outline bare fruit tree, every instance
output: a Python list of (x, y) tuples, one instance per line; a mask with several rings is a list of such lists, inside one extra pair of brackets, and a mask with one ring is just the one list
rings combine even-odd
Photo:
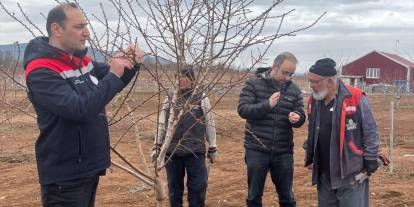
[[(130, 100), (134, 98), (134, 89), (141, 86), (137, 77), (132, 82), (128, 90), (119, 96), (113, 103), (112, 113), (110, 117), (110, 125), (114, 126), (127, 118), (132, 120), (131, 129), (138, 125), (142, 120), (147, 119), (152, 115), (159, 114), (162, 103), (162, 96), (169, 96), (170, 113), (165, 139), (151, 172), (141, 148), (139, 149), (145, 168), (141, 169), (130, 162), (117, 148), (117, 144), (122, 138), (112, 138), (111, 150), (123, 160), (127, 166), (113, 161), (114, 165), (133, 175), (145, 183), (154, 187), (158, 206), (163, 206), (164, 197), (163, 184), (160, 173), (164, 166), (167, 159), (166, 152), (170, 144), (178, 123), (184, 112), (174, 113), (178, 95), (179, 75), (184, 65), (191, 65), (197, 69), (197, 75), (195, 79), (195, 92), (216, 97), (216, 101), (212, 103), (212, 109), (227, 93), (237, 90), (249, 75), (251, 70), (264, 61), (265, 56), (279, 38), (287, 36), (293, 36), (298, 32), (305, 30), (317, 23), (324, 14), (308, 25), (287, 31), (282, 26), (286, 24), (286, 20), (296, 10), (276, 11), (282, 0), (275, 0), (267, 2), (260, 11), (253, 9), (255, 5), (254, 0), (146, 0), (142, 1), (134, 0), (108, 0), (104, 2), (98, 3), (94, 12), (90, 13), (82, 9), (82, 3), (75, 1), (79, 5), (89, 23), (92, 34), (89, 43), (96, 57), (101, 56), (106, 59), (111, 57), (115, 52), (121, 52), (125, 45), (132, 44), (139, 44), (147, 53), (141, 68), (140, 75), (145, 73), (148, 77), (146, 83), (154, 85), (153, 95), (137, 104), (132, 106)], [(18, 7), (23, 16), (19, 18), (0, 2), (0, 5), (7, 14), (23, 25), (34, 36), (43, 34), (41, 30), (29, 19), (19, 4)], [(157, 99), (158, 105), (153, 112), (149, 112), (147, 116), (135, 118), (134, 113), (141, 105), (151, 99)], [(241, 62), (248, 66), (243, 68)], [(154, 128), (158, 121), (156, 117)], [(136, 135), (138, 129), (134, 128)]]

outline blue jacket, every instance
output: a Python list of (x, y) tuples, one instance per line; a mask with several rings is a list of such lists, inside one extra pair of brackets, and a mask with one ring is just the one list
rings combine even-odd
[[(331, 185), (332, 189), (336, 189), (351, 183), (356, 175), (363, 170), (363, 159), (376, 160), (379, 155), (379, 138), (377, 126), (367, 99), (364, 93), (359, 89), (344, 85), (341, 80), (338, 80), (339, 85), (338, 90), (334, 104), (334, 111), (332, 119), (332, 127), (330, 147), (330, 157), (330, 171)], [(318, 146), (317, 148), (320, 122), (319, 108), (320, 102), (310, 98), (308, 105), (308, 117), (309, 121), (308, 138), (304, 146), (306, 153), (305, 166), (313, 163), (313, 168), (312, 183), (317, 184), (319, 175), (318, 170)]]
[(110, 166), (109, 135), (105, 107), (117, 93), (123, 89), (124, 85), (123, 81), (114, 74), (109, 72), (109, 65), (92, 61), (86, 54), (86, 50), (75, 54), (71, 56), (65, 52), (49, 45), (47, 37), (38, 37), (30, 41), (25, 51), (24, 58), (24, 63), (28, 95), (37, 114), (37, 121), (40, 133), (35, 145), (36, 158), (40, 184), (44, 185), (84, 177), (96, 175)]

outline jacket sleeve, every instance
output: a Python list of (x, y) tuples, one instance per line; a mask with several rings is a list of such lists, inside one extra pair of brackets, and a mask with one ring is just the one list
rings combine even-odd
[(268, 99), (264, 101), (257, 103), (256, 102), (255, 88), (252, 79), (246, 81), (245, 86), (243, 87), (239, 97), (238, 109), (238, 113), (242, 118), (247, 119), (254, 119), (262, 117), (268, 112), (272, 110), (271, 109)]
[(157, 128), (158, 127), (157, 133), (155, 137), (155, 144), (162, 144), (165, 138), (166, 134), (166, 125), (168, 121), (166, 118), (167, 118), (167, 113), (169, 113), (169, 101), (168, 96), (166, 96), (163, 102), (162, 106), (162, 110), (160, 111), (158, 124)]
[(126, 69), (126, 67), (122, 76), (121, 75), (121, 80), (122, 80), (125, 86), (127, 86), (135, 76), (139, 70), (140, 68), (140, 64), (135, 64), (133, 68), (131, 69)]
[(123, 83), (116, 75), (109, 73), (99, 82), (97, 86), (82, 94), (76, 93), (69, 83), (58, 74), (46, 68), (33, 71), (27, 76), (27, 84), (31, 100), (36, 105), (59, 116), (63, 119), (75, 122), (81, 122), (90, 117), (96, 115), (101, 112), (117, 93), (123, 89)]
[(108, 73), (110, 68), (109, 65), (104, 63), (93, 61), (92, 63), (94, 67), (94, 72), (96, 75), (98, 79), (99, 80), (100, 80), (105, 77)]
[(366, 96), (362, 96), (359, 104), (361, 116), (362, 128), (362, 135), (364, 151), (364, 158), (367, 159), (377, 159), (379, 155), (380, 140), (379, 139), (378, 128), (375, 120), (370, 106), (368, 100)]
[(308, 100), (307, 110), (308, 116), (308, 130), (307, 137), (303, 145), (302, 146), (305, 151), (305, 160), (304, 166), (307, 166), (313, 163), (313, 140), (311, 140), (313, 137), (313, 129), (312, 131), (313, 126), (310, 125), (312, 125), (313, 115), (311, 111), (310, 112), (311, 108), (309, 106), (313, 105), (311, 104), (312, 100), (310, 97)]
[(292, 127), (297, 128), (301, 127), (304, 123), (306, 119), (306, 117), (303, 107), (304, 109), (303, 99), (302, 94), (299, 92), (297, 96), (297, 98), (294, 104), (294, 112), (297, 113), (300, 117), (299, 121), (293, 124), (292, 123)]
[(216, 140), (216, 131), (215, 122), (213, 116), (213, 112), (212, 114), (210, 102), (208, 97), (204, 97), (201, 104), (204, 115), (206, 127), (206, 133), (207, 141), (209, 144), (210, 149), (212, 147), (216, 148), (217, 147)]
[(302, 146), (305, 152), (304, 165), (305, 167), (311, 164), (313, 164), (313, 153), (309, 148), (309, 136), (305, 141)]
[[(107, 75), (110, 70), (110, 66), (104, 63), (97, 62), (93, 61), (95, 62), (92, 62), (94, 66), (94, 71), (97, 76), (98, 80), (100, 80)], [(125, 86), (129, 84), (129, 83), (140, 69), (140, 64), (135, 64), (133, 68), (131, 69), (125, 69), (123, 75), (120, 77)]]

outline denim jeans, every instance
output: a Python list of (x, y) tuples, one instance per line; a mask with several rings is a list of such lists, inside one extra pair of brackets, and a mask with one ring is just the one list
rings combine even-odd
[(208, 177), (205, 162), (205, 154), (197, 154), (197, 158), (193, 155), (183, 156), (179, 156), (173, 155), (167, 163), (166, 167), (168, 184), (169, 192), (169, 199), (171, 207), (180, 207), (183, 205), (183, 201), (184, 181), (185, 173), (187, 173), (187, 179), (188, 199), (189, 207), (203, 207), (205, 204), (205, 199), (207, 187), (207, 181)]
[(94, 176), (92, 177), (82, 178), (68, 181), (51, 184), (45, 185), (41, 185), (41, 195), (42, 199), (43, 207), (92, 207), (94, 206), (97, 187), (99, 182), (99, 176)]
[(295, 207), (296, 203), (292, 189), (293, 179), (293, 154), (287, 154), (277, 155), (270, 152), (264, 152), (250, 149), (246, 149), (245, 159), (247, 167), (248, 183), (248, 195), (246, 201), (248, 207), (262, 207), (262, 199), (264, 187), (268, 171), (271, 173), (271, 178), (279, 197), (279, 205), (282, 207)]

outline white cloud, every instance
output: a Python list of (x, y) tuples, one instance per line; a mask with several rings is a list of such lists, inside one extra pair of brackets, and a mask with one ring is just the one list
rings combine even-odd
[[(297, 55), (300, 62), (300, 68), (308, 68), (316, 59), (327, 56), (339, 59), (352, 59), (374, 50), (386, 51), (392, 53), (396, 52), (406, 58), (408, 53), (412, 58), (414, 54), (414, 0), (402, 0), (398, 1), (388, 0), (314, 0), (310, 1), (296, 0), (286, 0), (276, 7), (272, 14), (279, 15), (292, 9), (296, 9), (285, 21), (281, 31), (287, 31), (309, 25), (320, 15), (324, 12), (329, 12), (315, 26), (305, 31), (300, 32), (294, 37), (283, 37), (274, 44), (267, 56), (269, 65), (278, 52), (291, 51)], [(9, 44), (17, 40), (21, 42), (26, 42), (32, 37), (22, 26), (15, 22), (3, 12), (0, 12), (0, 44)], [(46, 21), (39, 13), (47, 14), (48, 10), (57, 4), (52, 0), (33, 0), (31, 1), (19, 1), (29, 17), (43, 30)], [(97, 0), (80, 1), (82, 6), (88, 14), (94, 14), (102, 18), (102, 13)], [(107, 15), (112, 25), (116, 24), (117, 10), (107, 1), (102, 1)], [(261, 13), (272, 2), (268, 0), (255, 0), (251, 8), (253, 14)], [(15, 1), (9, 0), (1, 0), (5, 5), (15, 13), (20, 14)], [(266, 32), (274, 32), (279, 22), (275, 20), (268, 23), (264, 30)], [(99, 32), (103, 31), (103, 27), (91, 16), (93, 26)], [(137, 14), (142, 15), (139, 19), (140, 23), (146, 21), (143, 11), (136, 10)]]

